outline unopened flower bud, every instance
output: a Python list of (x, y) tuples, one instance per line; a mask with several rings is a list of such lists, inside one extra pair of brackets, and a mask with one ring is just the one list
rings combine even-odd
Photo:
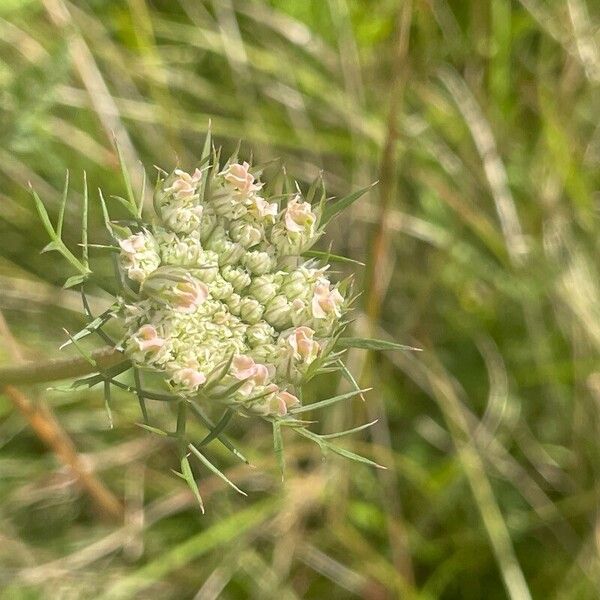
[(238, 267), (234, 267), (230, 265), (226, 265), (221, 270), (221, 274), (223, 278), (231, 283), (235, 291), (239, 292), (251, 284), (251, 277), (245, 269)]
[(230, 311), (234, 315), (239, 316), (241, 307), (241, 297), (238, 293), (233, 293), (226, 299), (226, 303)]
[(257, 346), (251, 350), (252, 357), (258, 362), (265, 363), (274, 363), (278, 360), (279, 351), (278, 347), (274, 344), (270, 343), (266, 343)]
[(259, 276), (253, 279), (247, 292), (250, 294), (262, 303), (265, 304), (279, 293), (280, 287), (275, 281), (275, 278), (273, 274), (268, 274)]
[(309, 292), (309, 288), (305, 274), (300, 270), (295, 270), (285, 276), (281, 287), (281, 292), (291, 301), (297, 298), (301, 298), (303, 299), (307, 297)]
[(241, 300), (240, 309), (240, 317), (246, 322), (250, 324), (255, 324), (261, 319), (264, 311), (264, 306), (255, 299), (250, 297), (246, 297)]
[(260, 242), (262, 238), (262, 233), (260, 229), (253, 224), (243, 221), (239, 221), (234, 223), (233, 223), (230, 229), (230, 235), (232, 240), (247, 248), (254, 246)]
[(258, 251), (251, 251), (243, 255), (242, 260), (242, 264), (252, 273), (256, 275), (261, 275), (267, 273), (272, 270), (274, 263), (273, 259), (269, 253)]
[(282, 295), (278, 295), (268, 302), (264, 314), (264, 319), (277, 329), (285, 329), (291, 325), (291, 305), (287, 298)]
[(253, 348), (266, 344), (272, 344), (276, 333), (273, 327), (264, 321), (261, 321), (247, 328), (246, 333), (246, 337), (249, 345)]
[(210, 292), (213, 298), (220, 300), (225, 301), (231, 296), (233, 292), (233, 288), (232, 284), (224, 280), (221, 275), (217, 275), (217, 276), (209, 285)]

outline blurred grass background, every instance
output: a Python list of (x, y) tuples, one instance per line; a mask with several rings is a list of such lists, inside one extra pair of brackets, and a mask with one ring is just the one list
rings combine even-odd
[[(85, 169), (91, 189), (122, 194), (112, 136), (116, 137), (132, 170), (194, 166), (210, 118), (216, 141), (229, 151), (243, 138), (242, 153), (261, 161), (279, 156), (303, 186), (322, 169), (331, 193), (340, 195), (379, 179), (379, 186), (332, 226), (326, 244), (366, 264), (357, 274), (364, 283), (363, 305), (355, 314), (354, 331), (423, 347), (424, 353), (349, 354), (348, 365), (372, 391), (366, 398), (317, 416), (320, 431), (334, 431), (379, 417), (379, 424), (346, 444), (388, 466), (382, 473), (331, 456), (323, 462), (317, 448), (286, 435), (287, 480), (280, 485), (268, 426), (237, 418), (230, 433), (255, 468), (236, 463), (216, 444), (209, 451), (250, 497), (238, 497), (208, 472), (196, 472), (208, 509), (202, 518), (186, 486), (168, 470), (177, 467), (177, 453), (168, 443), (137, 428), (138, 404), (129, 394), (113, 398), (114, 429), (109, 430), (101, 390), (69, 393), (23, 386), (30, 402), (46, 402), (73, 440), (82, 460), (125, 505), (125, 525), (103, 521), (72, 475), (36, 435), (8, 395), (0, 395), (0, 598), (12, 599), (159, 598), (163, 599), (344, 598), (600, 598), (600, 410), (600, 306), (598, 218), (600, 149), (600, 5), (586, 0), (1, 0), (0, 5), (0, 307), (4, 321), (0, 360), (9, 365), (18, 355), (39, 361), (56, 355), (66, 329), (76, 330), (84, 323), (77, 293), (59, 289), (70, 270), (55, 255), (38, 253), (47, 242), (27, 189), (30, 181), (55, 217), (66, 168), (70, 170), (76, 201)], [(76, 248), (79, 219), (75, 200), (68, 208), (66, 238)], [(104, 241), (98, 203), (93, 201), (91, 241)], [(311, 390), (314, 398), (346, 385), (326, 378)], [(167, 425), (174, 418), (164, 406), (151, 406), (152, 418)], [(94, 308), (107, 305), (100, 290), (93, 297)]]

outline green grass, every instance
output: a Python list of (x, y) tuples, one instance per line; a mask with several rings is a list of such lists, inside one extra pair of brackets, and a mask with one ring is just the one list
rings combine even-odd
[[(72, 270), (54, 253), (39, 254), (48, 241), (27, 186), (31, 183), (47, 205), (52, 223), (57, 223), (66, 169), (76, 201), (84, 201), (83, 171), (89, 184), (89, 243), (106, 243), (97, 191), (125, 195), (112, 138), (117, 138), (137, 190), (142, 180), (140, 160), (152, 182), (154, 167), (194, 166), (210, 118), (216, 141), (228, 152), (243, 138), (242, 154), (261, 162), (279, 156), (304, 187), (323, 169), (328, 189), (339, 198), (378, 179), (379, 184), (333, 222), (320, 248), (367, 264), (336, 264), (336, 269), (358, 272), (364, 291), (352, 333), (423, 348), (423, 353), (350, 350), (346, 359), (361, 388), (373, 387), (364, 404), (358, 397), (319, 413), (317, 431), (330, 434), (379, 418), (375, 427), (340, 441), (343, 447), (389, 467), (383, 472), (328, 453), (324, 462), (317, 446), (283, 430), (287, 479), (282, 486), (269, 426), (234, 417), (227, 435), (248, 453), (252, 468), (238, 462), (215, 440), (204, 449), (250, 497), (241, 497), (208, 470), (195, 470), (207, 515), (201, 516), (191, 492), (170, 470), (180, 468), (172, 441), (141, 431), (138, 401), (131, 394), (112, 394), (113, 429), (108, 428), (102, 389), (72, 392), (23, 387), (30, 398), (45, 399), (104, 483), (126, 502), (126, 527), (106, 523), (4, 395), (0, 400), (0, 598), (69, 598), (370, 598), (597, 598), (600, 593), (597, 499), (600, 491), (600, 307), (598, 190), (600, 181), (600, 58), (598, 6), (586, 0), (510, 1), (237, 0), (12, 0), (0, 5), (0, 308), (24, 356), (38, 360), (54, 356), (65, 339), (62, 327), (74, 332), (84, 324), (77, 292), (59, 289)], [(69, 249), (79, 256), (81, 204), (68, 203), (62, 234)], [(351, 391), (348, 383), (324, 378), (309, 390), (315, 400)], [(163, 403), (148, 401), (153, 423), (173, 429), (176, 417)], [(89, 247), (93, 269), (110, 268), (105, 251)], [(106, 296), (99, 289), (90, 296), (96, 314), (106, 308)], [(4, 337), (0, 350), (3, 363), (14, 361)]]

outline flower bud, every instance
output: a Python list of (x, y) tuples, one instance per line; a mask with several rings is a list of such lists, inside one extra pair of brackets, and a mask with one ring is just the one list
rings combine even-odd
[(252, 273), (256, 275), (261, 275), (267, 273), (273, 269), (274, 262), (270, 254), (266, 252), (252, 251), (246, 253), (242, 258), (242, 264)]
[(257, 362), (265, 363), (275, 363), (278, 357), (279, 351), (275, 344), (263, 344), (253, 348), (250, 352), (253, 357)]
[(218, 300), (225, 301), (231, 296), (233, 292), (233, 288), (232, 284), (224, 280), (221, 275), (217, 275), (217, 276), (209, 285), (210, 292), (213, 298)]
[(245, 269), (229, 265), (225, 265), (221, 270), (221, 274), (223, 278), (231, 283), (235, 291), (239, 292), (251, 284), (251, 278)]
[(245, 216), (247, 212), (247, 208), (243, 205), (243, 199), (240, 195), (225, 191), (216, 191), (211, 197), (211, 206), (216, 215), (229, 219), (239, 219)]
[(291, 325), (291, 304), (284, 295), (278, 295), (267, 303), (264, 314), (264, 319), (277, 329), (284, 329)]
[(241, 299), (240, 310), (240, 317), (246, 322), (250, 324), (255, 324), (261, 319), (264, 311), (264, 306), (255, 299), (250, 297), (246, 297)]
[(172, 231), (161, 230), (155, 235), (160, 249), (160, 253), (163, 264), (175, 266), (195, 267), (200, 262), (203, 252), (199, 237), (198, 232), (194, 232), (189, 235), (178, 235)]
[(265, 344), (272, 344), (276, 333), (273, 327), (264, 321), (261, 321), (248, 327), (246, 331), (246, 337), (249, 345), (252, 349)]
[(285, 295), (290, 301), (300, 298), (305, 299), (308, 295), (309, 289), (305, 273), (301, 270), (295, 270), (284, 277), (281, 287), (281, 293)]
[(265, 304), (279, 293), (280, 286), (275, 283), (275, 278), (273, 274), (268, 274), (260, 276), (253, 279), (247, 292), (250, 294), (262, 303)]
[(254, 246), (260, 242), (262, 238), (262, 232), (259, 228), (252, 224), (244, 221), (237, 221), (231, 225), (229, 232), (232, 240), (247, 248)]
[(239, 316), (241, 307), (241, 297), (238, 293), (233, 293), (226, 299), (226, 303), (230, 311), (234, 315)]
[(310, 231), (293, 232), (287, 230), (283, 222), (278, 222), (273, 227), (271, 231), (270, 238), (271, 243), (276, 247), (281, 256), (298, 256), (311, 247), (318, 239), (318, 235)]
[(164, 226), (177, 233), (189, 234), (199, 229), (202, 221), (203, 213), (204, 209), (202, 205), (181, 206), (176, 202), (164, 205), (160, 210), (160, 217)]

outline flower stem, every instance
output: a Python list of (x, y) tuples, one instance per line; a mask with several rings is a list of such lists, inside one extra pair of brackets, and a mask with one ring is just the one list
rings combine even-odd
[(0, 385), (21, 385), (42, 383), (77, 377), (113, 367), (126, 361), (122, 353), (109, 345), (91, 353), (94, 364), (90, 363), (85, 357), (74, 357), (26, 362), (13, 366), (0, 367)]

